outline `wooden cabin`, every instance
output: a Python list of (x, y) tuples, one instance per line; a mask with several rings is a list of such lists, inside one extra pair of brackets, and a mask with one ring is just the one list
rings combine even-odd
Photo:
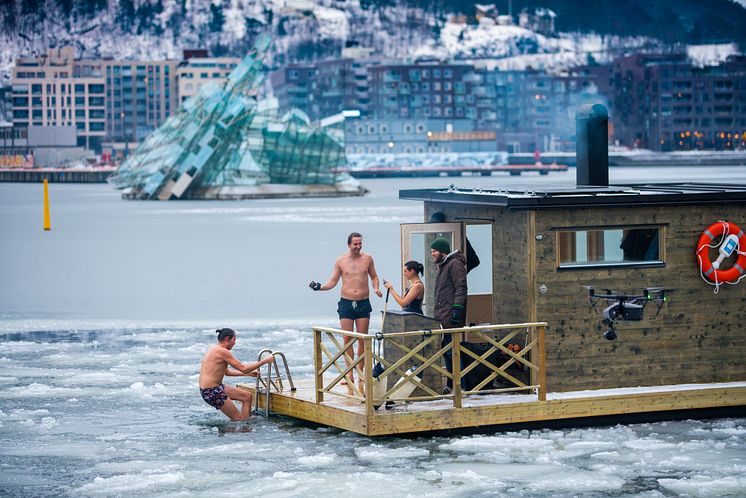
[[(734, 407), (741, 413), (746, 407), (746, 281), (714, 284), (701, 269), (697, 250), (700, 237), (710, 226), (724, 220), (746, 230), (746, 185), (681, 183), (659, 184), (608, 185), (607, 118), (603, 106), (584, 107), (578, 115), (577, 186), (479, 189), (444, 188), (400, 191), (400, 198), (423, 202), (425, 223), (402, 225), (402, 262), (413, 259), (426, 263), (424, 312), (430, 315), (436, 269), (429, 258), (430, 242), (437, 237), (447, 237), (454, 248), (466, 251), (469, 244), (481, 263), (468, 273), (467, 325), (464, 329), (431, 330), (419, 322), (411, 328), (397, 317), (398, 331), (384, 325), (382, 337), (359, 336), (365, 344), (366, 385), (373, 385), (370, 370), (376, 361), (384, 363), (391, 372), (385, 394), (340, 391), (339, 382), (350, 369), (342, 364), (341, 331), (315, 328), (314, 382), (293, 393), (268, 393), (262, 405), (284, 414), (369, 435), (375, 435), (659, 412)], [(440, 345), (431, 334), (454, 334), (454, 394), (440, 396), (439, 385), (446, 375), (438, 358)], [(430, 375), (412, 379), (418, 389), (409, 400), (395, 399), (392, 384), (409, 365), (431, 368)], [(639, 308), (604, 322), (604, 311), (633, 296), (651, 296), (637, 301)], [(489, 367), (469, 388), (459, 381), (477, 370), (469, 362)], [(721, 269), (737, 265), (737, 251), (722, 262)], [(399, 408), (386, 412), (379, 406), (393, 398)], [(376, 340), (389, 343), (384, 354), (376, 353)], [(700, 252), (715, 261), (717, 247)], [(746, 253), (746, 235), (742, 235), (740, 251)], [(509, 343), (520, 339), (520, 354)], [(515, 374), (516, 367), (527, 372), (526, 379)], [(498, 381), (508, 379), (514, 386), (501, 385)], [(324, 346), (324, 333), (331, 338)]]

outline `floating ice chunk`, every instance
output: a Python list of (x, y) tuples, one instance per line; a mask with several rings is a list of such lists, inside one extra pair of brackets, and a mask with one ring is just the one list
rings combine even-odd
[(494, 450), (502, 452), (518, 452), (523, 453), (554, 449), (555, 441), (538, 438), (520, 438), (495, 436), (493, 437), (474, 437), (455, 440), (449, 443), (440, 446), (441, 449), (459, 452), (480, 452), (486, 450)]
[(429, 450), (422, 448), (391, 448), (381, 445), (374, 444), (367, 447), (358, 448), (354, 449), (358, 459), (366, 461), (387, 461), (419, 457), (426, 457), (430, 455)]
[(577, 441), (565, 445), (564, 450), (578, 450), (586, 452), (596, 453), (606, 451), (612, 451), (617, 449), (617, 444), (609, 441)]
[(658, 483), (665, 488), (674, 492), (690, 496), (743, 496), (746, 485), (746, 477), (739, 477), (731, 476), (718, 478), (705, 476), (694, 476), (690, 478), (674, 479), (658, 479)]
[(336, 455), (324, 453), (314, 455), (302, 456), (298, 458), (298, 464), (308, 467), (322, 467), (330, 464), (334, 462), (336, 458)]
[(161, 492), (178, 484), (186, 478), (182, 472), (152, 473), (144, 472), (137, 474), (127, 474), (110, 477), (97, 477), (90, 483), (84, 485), (74, 491), (78, 494), (85, 496), (102, 495), (109, 496), (117, 494), (128, 494), (137, 491), (149, 490)]
[(627, 441), (622, 444), (631, 449), (646, 451), (659, 450), (669, 450), (675, 447), (675, 444), (664, 441), (657, 439), (636, 439), (638, 440)]

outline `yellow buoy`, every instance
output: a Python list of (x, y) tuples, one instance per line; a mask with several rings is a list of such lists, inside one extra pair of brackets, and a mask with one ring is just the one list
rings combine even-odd
[(50, 212), (49, 201), (48, 184), (48, 180), (44, 178), (43, 182), (44, 190), (44, 214), (43, 227), (45, 231), (49, 231), (51, 229)]

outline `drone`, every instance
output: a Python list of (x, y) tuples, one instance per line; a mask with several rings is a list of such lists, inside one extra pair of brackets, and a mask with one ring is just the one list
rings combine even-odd
[[(607, 330), (602, 336), (610, 341), (616, 340), (617, 336), (614, 326), (617, 322), (626, 321), (642, 321), (644, 308), (651, 302), (656, 305), (656, 312), (653, 318), (657, 317), (668, 298), (667, 294), (675, 289), (660, 287), (649, 287), (642, 289), (641, 294), (626, 294), (613, 291), (609, 289), (597, 289), (592, 286), (584, 286), (588, 291), (589, 302), (592, 309), (597, 313), (596, 304), (602, 300), (612, 303), (602, 311), (603, 318), (602, 323), (607, 326)], [(603, 293), (596, 292), (603, 291)]]

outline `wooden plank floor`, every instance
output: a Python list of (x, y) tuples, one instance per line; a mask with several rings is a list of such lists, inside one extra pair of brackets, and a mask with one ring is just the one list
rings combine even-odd
[[(535, 395), (513, 394), (474, 395), (463, 398), (463, 408), (455, 409), (450, 399), (400, 404), (387, 411), (382, 407), (368, 418), (362, 402), (325, 394), (325, 401), (319, 404), (313, 401), (313, 379), (296, 381), (297, 392), (271, 393), (270, 406), (271, 412), (371, 436), (388, 435), (463, 428), (568, 419), (599, 416), (708, 408), (746, 406), (746, 382), (660, 386), (641, 388), (627, 388), (559, 393), (547, 393), (547, 401), (539, 401)], [(239, 387), (255, 394), (254, 385), (239, 384)], [(260, 405), (263, 409), (265, 398), (261, 396)]]

